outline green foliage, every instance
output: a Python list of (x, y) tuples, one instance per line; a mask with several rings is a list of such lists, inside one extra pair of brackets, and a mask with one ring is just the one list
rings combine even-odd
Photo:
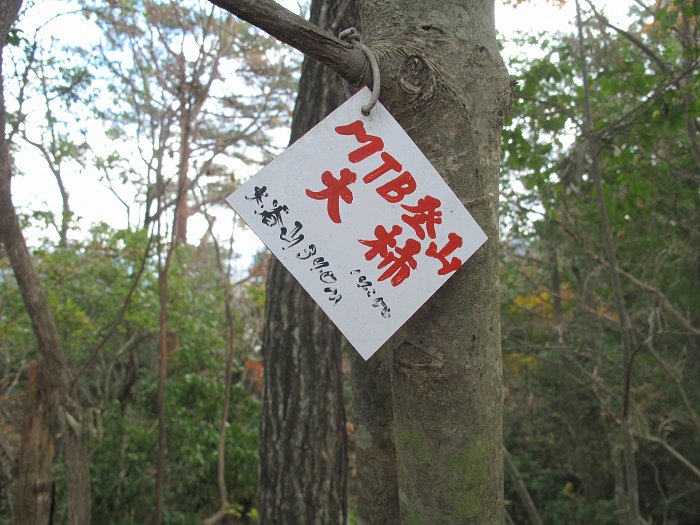
[[(577, 39), (563, 34), (551, 38), (523, 37), (523, 44), (542, 44), (542, 58), (511, 63), (517, 72), (516, 104), (504, 134), (502, 224), (504, 252), (502, 270), (502, 311), (504, 371), (507, 392), (504, 441), (516, 460), (545, 523), (598, 524), (619, 523), (615, 489), (621, 466), (620, 415), (623, 392), (619, 313), (614, 300), (591, 171), (591, 149), (583, 131), (583, 96)], [(680, 0), (660, 3), (653, 21), (642, 12), (627, 30), (657, 56), (653, 59), (629, 38), (600, 24), (587, 23), (585, 49), (590, 72), (591, 102), (605, 199), (636, 350), (630, 394), (642, 515), (656, 521), (692, 525), (700, 513), (700, 508), (690, 495), (700, 490), (697, 479), (652, 439), (663, 439), (695, 466), (699, 464), (698, 427), (686, 405), (700, 406), (700, 362), (697, 358), (698, 337), (689, 334), (687, 324), (699, 326), (698, 265), (700, 211), (698, 187), (698, 161), (690, 153), (696, 137), (687, 124), (698, 116), (698, 42), (682, 36), (684, 29), (693, 31), (697, 14), (689, 9), (692, 3)], [(510, 513), (516, 523), (529, 521), (513, 487), (507, 486)]]
[[(146, 267), (130, 298), (125, 314), (114, 334), (106, 342), (80, 382), (90, 444), (94, 523), (138, 524), (150, 521), (153, 505), (155, 460), (158, 438), (156, 412), (158, 305), (155, 261), (146, 250), (149, 244), (144, 230), (113, 230), (105, 225), (96, 225), (84, 241), (72, 243), (61, 250), (48, 246), (34, 252), (35, 262), (41, 275), (65, 345), (76, 365), (81, 365), (113, 327), (142, 263)], [(223, 290), (218, 279), (211, 278), (218, 270), (190, 248), (182, 248), (172, 273), (170, 311), (170, 326), (179, 341), (172, 351), (170, 373), (167, 384), (168, 484), (165, 497), (169, 523), (194, 523), (213, 512), (218, 501), (217, 472), (219, 433), (224, 390), (225, 340)], [(249, 510), (255, 500), (258, 454), (259, 400), (241, 384), (233, 381), (225, 446), (227, 483), (232, 501)], [(0, 260), (0, 334), (9, 369), (19, 369), (35, 342), (18, 290), (5, 258)], [(57, 517), (66, 515), (65, 478), (60, 464), (58, 468)]]
[(6, 44), (12, 46), (19, 46), (23, 39), (22, 35), (21, 37), (22, 30), (17, 28), (11, 28), (8, 33), (6, 40)]

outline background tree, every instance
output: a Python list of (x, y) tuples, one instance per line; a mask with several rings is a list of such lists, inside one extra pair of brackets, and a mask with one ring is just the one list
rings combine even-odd
[[(341, 369), (341, 334), (291, 274), (273, 257), (268, 277), (264, 337), (262, 349), (265, 371), (260, 448), (260, 512), (263, 523), (306, 524), (345, 524), (348, 516), (347, 495), (348, 478), (346, 422)], [(295, 141), (344, 101), (342, 85), (336, 74), (307, 57), (303, 63), (291, 132), (290, 143)], [(312, 0), (310, 7), (310, 21), (336, 34), (358, 22), (353, 1), (327, 0)]]
[[(222, 155), (251, 146), (263, 147), (269, 140), (263, 130), (276, 126), (286, 108), (285, 91), (289, 86), (291, 72), (281, 57), (272, 65), (264, 56), (276, 52), (269, 40), (234, 23), (202, 2), (186, 6), (160, 2), (145, 1), (115, 9), (110, 5), (91, 11), (105, 29), (108, 46), (103, 49), (104, 63), (117, 80), (111, 87), (130, 103), (122, 113), (106, 110), (116, 120), (115, 131), (124, 130), (123, 126), (145, 136), (146, 151), (139, 152), (146, 162), (150, 181), (152, 172), (155, 186), (147, 195), (146, 222), (156, 220), (160, 308), (160, 349), (158, 402), (159, 440), (157, 465), (155, 523), (162, 522), (162, 503), (166, 471), (165, 382), (167, 377), (169, 356), (177, 350), (179, 334), (168, 327), (169, 273), (177, 245), (186, 241), (188, 219), (197, 209), (190, 206), (191, 196), (203, 197), (199, 209), (213, 199), (220, 201), (233, 187), (221, 180), (226, 166), (221, 163)], [(221, 91), (224, 71), (233, 67), (253, 82), (250, 98)], [(116, 54), (127, 52), (130, 66), (116, 60)], [(172, 206), (172, 227), (165, 231), (163, 225)], [(173, 166), (169, 157), (177, 159)]]
[[(254, 505), (257, 435), (257, 402), (243, 385), (247, 380), (239, 375), (226, 396), (218, 376), (209, 377), (211, 369), (223, 371), (224, 347), (239, 346), (237, 364), (242, 368), (250, 347), (243, 336), (242, 313), (229, 312), (224, 323), (211, 323), (210, 329), (185, 324), (187, 308), (203, 307), (209, 312), (224, 312), (218, 281), (205, 282), (215, 260), (208, 257), (212, 244), (205, 234), (197, 251), (182, 244), (175, 261), (175, 244), (167, 236), (179, 228), (168, 228), (179, 214), (187, 218), (230, 191), (232, 183), (223, 154), (250, 160), (267, 156), (272, 148), (267, 132), (283, 123), (288, 112), (285, 98), (293, 87), (294, 63), (276, 50), (273, 42), (244, 26), (218, 19), (210, 12), (151, 3), (113, 6), (133, 18), (127, 46), (120, 48), (99, 5), (84, 6), (106, 32), (99, 53), (41, 48), (38, 41), (18, 40), (56, 65), (60, 59), (78, 65), (94, 82), (88, 91), (93, 94), (106, 87), (114, 95), (113, 104), (97, 101), (97, 117), (113, 140), (111, 153), (95, 140), (90, 155), (115, 193), (126, 192), (122, 202), (130, 200), (124, 183), (146, 175), (140, 202), (143, 221), (122, 232), (97, 226), (89, 240), (70, 243), (65, 235), (58, 236), (64, 252), (54, 254), (50, 239), (33, 256), (43, 282), (50, 282), (48, 303), (58, 315), (58, 333), (65, 341), (67, 383), (73, 397), (51, 391), (52, 383), (64, 379), (62, 372), (30, 382), (27, 415), (27, 432), (42, 436), (43, 441), (23, 439), (23, 450), (10, 454), (19, 460), (18, 503), (9, 509), (19, 523), (43, 523), (52, 518), (84, 523), (90, 522), (89, 458), (70, 464), (70, 437), (92, 438), (98, 461), (94, 462), (100, 522), (131, 520), (142, 524), (153, 512), (142, 496), (153, 493), (150, 448), (154, 446), (150, 431), (152, 370), (156, 320), (152, 306), (166, 298), (171, 321), (189, 333), (177, 337), (179, 366), (171, 367), (173, 416), (161, 418), (183, 445), (172, 448), (178, 482), (177, 490), (167, 487), (168, 515), (187, 521), (208, 511), (216, 491), (216, 460), (207, 447), (215, 450), (220, 430), (202, 431), (202, 421), (220, 412), (224, 396), (239, 412), (228, 423), (224, 448), (235, 466), (229, 478), (235, 513), (248, 514)], [(64, 76), (46, 77), (35, 61), (27, 60), (25, 69), (15, 67), (13, 82), (21, 87), (20, 94), (39, 93), (47, 104), (52, 93), (69, 94), (84, 104), (92, 100), (80, 90), (63, 89)], [(25, 386), (27, 347), (15, 337), (6, 348), (12, 364), (2, 378), (16, 377)], [(249, 78), (261, 95), (225, 93), (221, 76), (233, 66)], [(31, 128), (30, 105), (18, 104), (11, 118), (10, 139)], [(190, 75), (210, 91), (182, 97), (173, 96), (173, 86)], [(159, 267), (153, 261), (153, 246), (164, 254), (160, 275), (173, 280), (177, 289), (153, 294)], [(177, 115), (193, 113), (191, 105), (196, 105), (187, 140), (186, 168), (172, 158), (181, 159), (182, 135)], [(53, 440), (63, 434), (66, 463), (59, 463), (51, 480)], [(36, 145), (51, 153), (65, 136), (52, 131), (36, 138)], [(193, 413), (183, 413), (180, 407), (192, 395), (215, 396), (207, 407), (193, 405)], [(17, 289), (2, 274), (3, 298), (15, 306)], [(62, 127), (63, 109), (51, 106), (46, 126)], [(12, 309), (17, 334), (23, 334), (24, 312)], [(66, 423), (57, 428), (52, 419), (61, 400)], [(159, 85), (163, 77), (155, 63), (172, 73), (173, 84)], [(196, 289), (179, 286), (201, 270)], [(4, 194), (9, 200), (9, 171), (3, 172)], [(122, 139), (138, 136), (136, 153)], [(32, 444), (44, 449), (44, 456), (27, 453)], [(76, 411), (78, 402), (90, 417), (84, 422)], [(145, 66), (142, 58), (147, 50), (156, 61)], [(139, 25), (139, 17), (152, 17), (152, 25)], [(236, 341), (224, 342), (232, 324)], [(190, 197), (185, 214), (176, 204)], [(201, 447), (184, 446), (195, 435)], [(70, 495), (82, 498), (66, 504), (65, 487)], [(238, 296), (241, 302), (251, 302), (246, 291)], [(44, 471), (26, 467), (34, 460)], [(227, 121), (228, 131), (222, 132), (221, 120)], [(140, 169), (135, 157), (143, 160), (144, 170)], [(6, 243), (7, 256), (15, 257)], [(214, 29), (227, 33), (221, 39)], [(40, 492), (29, 486), (39, 483)]]
[[(41, 354), (41, 360), (33, 367), (25, 404), (25, 413), (22, 423), (22, 437), (18, 465), (18, 498), (15, 517), (18, 523), (48, 523), (52, 502), (52, 467), (56, 443), (56, 435), (61, 428), (63, 451), (69, 480), (71, 504), (68, 523), (90, 523), (90, 488), (88, 468), (83, 441), (81, 412), (72, 383), (68, 360), (53, 315), (37, 273), (33, 265), (12, 200), (11, 181), (13, 170), (10, 155), (10, 148), (5, 136), (4, 82), (0, 80), (0, 207), (0, 228), (4, 247), (22, 296)], [(8, 33), (19, 11), (21, 2), (12, 2), (3, 14), (0, 29), (0, 52), (4, 48)], [(0, 57), (0, 79), (3, 75), (2, 61)]]

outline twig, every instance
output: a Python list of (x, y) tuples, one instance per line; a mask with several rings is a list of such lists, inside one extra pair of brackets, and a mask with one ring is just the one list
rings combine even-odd
[(692, 473), (700, 480), (700, 470), (688, 460), (679, 452), (664, 440), (654, 436), (637, 434), (638, 437), (643, 439), (660, 445), (681, 463)]

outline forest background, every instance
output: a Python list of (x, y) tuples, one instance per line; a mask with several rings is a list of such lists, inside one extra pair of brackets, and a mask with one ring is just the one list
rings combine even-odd
[[(65, 450), (55, 458), (52, 512), (57, 523), (67, 521), (70, 484), (86, 487), (94, 523), (145, 523), (160, 511), (164, 523), (194, 523), (216, 514), (222, 501), (231, 502), (230, 515), (254, 522), (257, 512), (258, 437), (263, 370), (260, 355), (268, 255), (260, 251), (243, 274), (237, 260), (240, 231), (219, 227), (232, 216), (220, 205), (242, 179), (281, 150), (292, 112), (301, 59), (264, 34), (204, 2), (138, 1), (64, 4), (98, 37), (87, 46), (70, 46), (46, 33), (62, 16), (33, 32), (21, 25), (39, 5), (27, 3), (3, 50), (7, 138), (13, 149), (15, 180), (30, 179), (46, 168), (55, 182), (42, 191), (60, 196), (58, 210), (36, 202), (20, 208), (20, 217), (73, 373), (75, 412), (66, 411), (64, 420), (85, 447), (83, 476), (76, 476)], [(649, 523), (694, 524), (700, 519), (700, 327), (700, 195), (697, 1), (632, 2), (624, 24), (607, 20), (601, 5), (583, 3), (582, 38), (590, 76), (591, 129), (587, 129), (579, 37), (575, 30), (513, 37), (522, 52), (510, 58), (515, 103), (504, 132), (501, 188), (503, 361), (505, 385), (506, 511), (513, 523), (625, 524), (625, 498), (638, 497), (640, 513)], [(0, 523), (10, 523), (17, 510), (22, 423), (39, 350), (5, 251), (0, 254)], [(76, 175), (98, 181), (122, 203), (122, 226), (79, 222), (66, 178)], [(609, 276), (606, 235), (615, 246), (617, 285)], [(629, 353), (620, 352), (621, 334), (628, 341)], [(601, 198), (609, 224), (601, 224)], [(352, 409), (350, 390), (345, 389), (349, 415)]]

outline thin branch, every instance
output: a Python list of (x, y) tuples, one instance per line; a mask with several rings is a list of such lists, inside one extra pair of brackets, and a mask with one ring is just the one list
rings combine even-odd
[(650, 7), (642, 2), (641, 0), (632, 0), (638, 5), (639, 5), (642, 10), (650, 16), (654, 16), (654, 13)]
[(636, 36), (614, 25), (603, 15), (598, 12), (593, 4), (588, 0), (585, 1), (589, 6), (598, 20), (607, 27), (613, 30), (625, 38), (646, 55), (657, 65), (660, 71), (669, 76), (672, 76), (672, 70), (661, 58), (661, 57), (645, 44)]
[(231, 295), (230, 276), (224, 268), (220, 246), (213, 231), (214, 220), (204, 205), (203, 212), (207, 221), (208, 226), (207, 230), (213, 242), (219, 274), (225, 288), (224, 293), (225, 319), (226, 325), (225, 336), (226, 358), (225, 368), (224, 395), (219, 432), (217, 471), (217, 481), (220, 499), (220, 508), (214, 515), (204, 520), (204, 525), (215, 525), (227, 515), (230, 509), (230, 504), (228, 500), (228, 492), (225, 475), (225, 451), (229, 408), (233, 377), (234, 345), (234, 314), (231, 302)]
[(643, 439), (660, 445), (688, 469), (693, 474), (700, 480), (700, 470), (672, 446), (662, 439), (654, 436), (637, 434), (637, 436)]
[(508, 473), (525, 508), (532, 525), (544, 525), (535, 504), (520, 473), (518, 468), (507, 449), (504, 446), (503, 451), (504, 464)]
[[(657, 297), (662, 306), (674, 317), (679, 321), (684, 328), (694, 335), (700, 336), (700, 330), (691, 324), (689, 320), (676, 309), (665, 294), (659, 289), (639, 279), (631, 274), (620, 268), (616, 268), (617, 273), (624, 277), (640, 288), (653, 294)], [(608, 263), (596, 254), (587, 250), (587, 253), (595, 260), (604, 266), (609, 266)]]
[(651, 332), (646, 342), (648, 349), (654, 358), (672, 380), (675, 384), (677, 390), (689, 415), (697, 435), (700, 439), (700, 419), (694, 409), (690, 400), (687, 395), (682, 383), (682, 374), (674, 369), (674, 367), (664, 360), (655, 348), (653, 340), (653, 335), (660, 335), (661, 332), (654, 333), (655, 329), (655, 324), (653, 320), (654, 314), (652, 314), (651, 328)]
[(600, 165), (599, 156), (600, 149), (598, 139), (594, 134), (594, 124), (592, 114), (588, 69), (584, 43), (583, 26), (579, 1), (576, 0), (576, 21), (578, 37), (580, 66), (583, 86), (584, 130), (591, 161), (591, 170), (599, 212), (600, 224), (619, 321), (620, 343), (623, 360), (622, 395), (621, 403), (622, 407), (621, 414), (626, 490), (626, 509), (628, 521), (636, 525), (640, 520), (638, 480), (633, 442), (631, 432), (631, 419), (629, 411), (634, 352), (632, 348), (632, 331), (619, 277), (617, 272), (618, 268), (615, 244), (613, 238), (603, 191), (602, 170)]

